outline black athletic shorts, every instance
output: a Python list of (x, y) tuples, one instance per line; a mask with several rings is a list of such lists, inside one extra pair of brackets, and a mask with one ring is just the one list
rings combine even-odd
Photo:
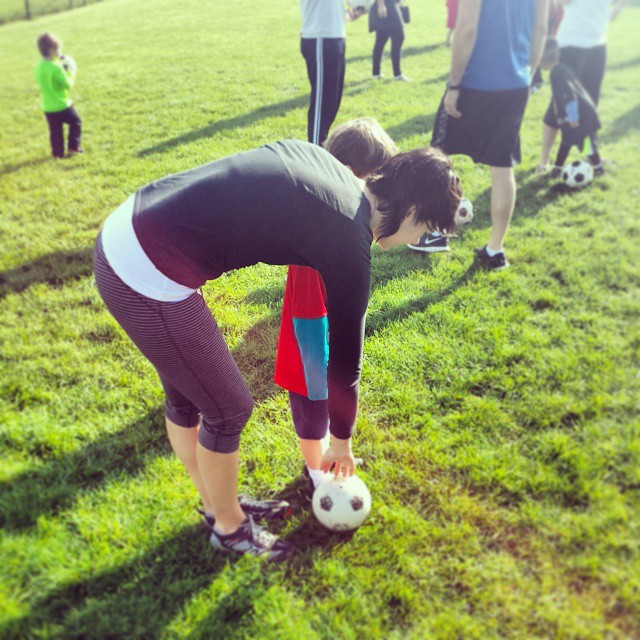
[(437, 111), (431, 145), (439, 148), (449, 155), (460, 154), (470, 157), (474, 162), (496, 167), (511, 167), (519, 164), (521, 158), (519, 133), (529, 94), (529, 87), (519, 89), (495, 91), (486, 91), (461, 88), (457, 108), (463, 115), (459, 118), (454, 118), (448, 115), (444, 109), (444, 96)]

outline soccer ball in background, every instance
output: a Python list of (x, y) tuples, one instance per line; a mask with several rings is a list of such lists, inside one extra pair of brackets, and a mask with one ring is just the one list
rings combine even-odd
[(562, 173), (562, 179), (567, 186), (572, 189), (579, 189), (589, 184), (593, 179), (594, 174), (592, 166), (587, 162), (583, 160), (576, 160), (565, 166)]
[(466, 198), (462, 198), (460, 201), (459, 206), (455, 214), (454, 220), (455, 226), (461, 226), (465, 225), (469, 223), (473, 220), (473, 206), (470, 200)]
[(347, 4), (351, 10), (362, 10), (366, 11), (370, 10), (373, 5), (375, 4), (375, 0), (346, 0)]
[(334, 531), (346, 531), (358, 528), (365, 520), (371, 510), (371, 496), (365, 483), (358, 476), (345, 477), (341, 475), (336, 478), (325, 479), (318, 485), (313, 494), (312, 507), (315, 515), (322, 525)]
[(67, 54), (62, 54), (60, 57), (60, 61), (64, 69), (74, 75), (77, 73), (77, 65), (75, 61), (72, 57)]

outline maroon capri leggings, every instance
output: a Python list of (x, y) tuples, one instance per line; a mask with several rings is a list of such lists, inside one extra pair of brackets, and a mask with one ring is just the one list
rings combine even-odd
[(168, 419), (181, 427), (194, 428), (202, 423), (198, 438), (203, 447), (214, 452), (230, 453), (238, 450), (240, 435), (252, 412), (253, 401), (235, 361), (230, 353), (213, 316), (198, 292), (179, 302), (166, 302), (156, 301), (134, 291), (117, 276), (106, 259), (100, 235), (95, 246), (94, 271), (97, 288), (109, 311), (143, 354), (156, 368), (166, 395), (165, 412)]

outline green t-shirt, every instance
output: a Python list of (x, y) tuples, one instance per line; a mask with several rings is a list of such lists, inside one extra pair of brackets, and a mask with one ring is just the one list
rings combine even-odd
[(52, 60), (42, 59), (35, 68), (35, 77), (42, 94), (42, 108), (44, 112), (52, 113), (62, 111), (66, 109), (72, 105), (72, 101), (68, 96), (68, 91), (71, 87), (73, 83), (73, 75), (65, 71), (60, 63)]

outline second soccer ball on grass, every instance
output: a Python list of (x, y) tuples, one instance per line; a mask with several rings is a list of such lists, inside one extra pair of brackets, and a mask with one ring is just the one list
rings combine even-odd
[(593, 179), (594, 174), (592, 166), (587, 162), (583, 160), (575, 160), (567, 165), (563, 170), (562, 174), (562, 178), (565, 184), (572, 189), (579, 189), (589, 184)]
[(462, 226), (469, 223), (473, 220), (473, 206), (470, 200), (466, 198), (462, 198), (460, 202), (454, 218), (454, 222), (456, 226)]

